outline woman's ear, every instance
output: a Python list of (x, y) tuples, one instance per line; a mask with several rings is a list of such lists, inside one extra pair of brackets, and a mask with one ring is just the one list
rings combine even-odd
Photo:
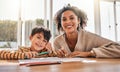
[(82, 23), (81, 22), (81, 19), (79, 17), (78, 19), (78, 24)]
[(32, 40), (32, 36), (29, 36), (29, 39)]

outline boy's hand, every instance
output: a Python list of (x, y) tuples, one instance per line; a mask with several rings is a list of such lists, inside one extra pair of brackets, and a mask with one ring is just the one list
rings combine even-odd
[(27, 59), (34, 58), (39, 54), (36, 52), (25, 52), (25, 57), (23, 57)]
[(50, 42), (48, 42), (45, 48), (47, 49), (47, 51), (51, 53), (52, 51), (52, 46)]

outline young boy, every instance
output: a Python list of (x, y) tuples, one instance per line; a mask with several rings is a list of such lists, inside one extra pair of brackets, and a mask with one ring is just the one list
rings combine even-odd
[(31, 35), (30, 36), (31, 46), (29, 47), (21, 47), (17, 50), (15, 51), (5, 50), (1, 50), (0, 53), (0, 59), (9, 59), (7, 60), (14, 59), (27, 59), (37, 57), (44, 57), (55, 56), (55, 55), (52, 50), (51, 44), (49, 42), (51, 35), (50, 30), (46, 29), (42, 27), (35, 27), (32, 31)]

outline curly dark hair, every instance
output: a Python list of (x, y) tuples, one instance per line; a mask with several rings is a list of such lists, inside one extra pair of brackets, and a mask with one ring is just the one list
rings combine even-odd
[(38, 33), (43, 33), (44, 37), (47, 41), (49, 41), (51, 37), (51, 33), (50, 30), (41, 26), (36, 26), (38, 27), (33, 28), (31, 33), (31, 37), (32, 36)]
[(59, 32), (60, 30), (63, 31), (61, 24), (61, 19), (62, 13), (68, 10), (73, 11), (78, 18), (79, 20), (80, 18), (80, 24), (78, 26), (77, 30), (80, 30), (78, 29), (83, 28), (83, 23), (87, 24), (86, 23), (86, 22), (84, 21), (88, 19), (86, 13), (78, 8), (74, 6), (70, 6), (68, 3), (68, 5), (63, 7), (62, 9), (58, 10), (58, 11), (55, 15), (54, 19), (56, 24), (57, 24), (57, 28)]

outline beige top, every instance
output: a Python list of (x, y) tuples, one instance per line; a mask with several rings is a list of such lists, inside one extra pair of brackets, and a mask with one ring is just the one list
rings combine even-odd
[[(78, 37), (76, 45), (74, 51), (77, 51), (88, 52), (92, 50), (96, 55), (96, 57), (105, 57), (107, 58), (120, 57), (120, 45), (117, 43), (107, 39), (99, 36), (90, 32), (86, 31), (81, 29), (78, 33)], [(62, 47), (60, 46), (63, 46), (68, 53), (72, 53), (71, 52), (65, 40), (65, 34), (63, 34), (58, 36), (57, 36), (54, 41), (54, 45), (53, 43), (55, 50), (56, 50)]]

